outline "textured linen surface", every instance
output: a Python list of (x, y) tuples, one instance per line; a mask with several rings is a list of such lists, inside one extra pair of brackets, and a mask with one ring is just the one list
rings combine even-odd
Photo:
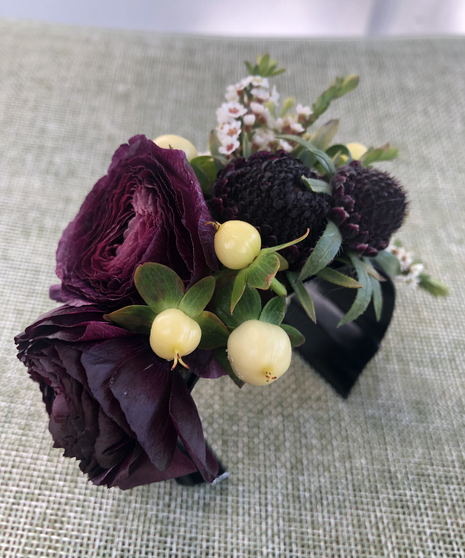
[[(465, 447), (464, 292), (461, 284), (465, 257), (464, 242), (465, 38), (373, 40), (238, 40), (173, 36), (0, 21), (1, 330), (0, 431), (0, 557), (241, 557), (465, 557)], [(289, 372), (271, 387), (237, 389), (229, 379), (201, 380), (194, 393), (208, 440), (230, 472), (230, 478), (216, 486), (180, 487), (173, 481), (141, 487), (127, 492), (95, 486), (85, 480), (74, 460), (62, 458), (61, 450), (53, 449), (39, 390), (15, 356), (13, 336), (55, 304), (48, 299), (48, 286), (56, 282), (54, 255), (62, 231), (76, 213), (88, 190), (106, 171), (115, 148), (138, 132), (151, 137), (171, 132), (190, 138), (202, 151), (227, 85), (246, 75), (242, 62), (267, 51), (289, 70), (275, 81), (282, 96), (293, 94), (303, 104), (311, 103), (337, 74), (360, 73), (360, 88), (332, 105), (327, 117), (342, 117), (338, 140), (378, 145), (390, 140), (402, 152), (399, 161), (382, 166), (400, 179), (410, 193), (411, 211), (399, 237), (428, 264), (428, 270), (451, 285), (451, 297), (438, 300), (423, 292), (399, 288), (396, 312), (380, 353), (370, 363), (348, 400), (343, 400), (297, 355)]]

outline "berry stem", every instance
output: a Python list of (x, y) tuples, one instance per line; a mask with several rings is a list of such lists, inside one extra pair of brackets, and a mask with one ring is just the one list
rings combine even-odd
[(271, 290), (273, 290), (277, 295), (282, 297), (286, 297), (288, 293), (284, 285), (274, 277), (270, 285)]

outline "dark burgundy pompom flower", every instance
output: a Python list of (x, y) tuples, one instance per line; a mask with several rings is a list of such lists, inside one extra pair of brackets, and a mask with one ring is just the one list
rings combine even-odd
[(214, 198), (208, 202), (213, 218), (221, 223), (231, 219), (238, 219), (251, 223), (260, 231), (264, 246), (273, 246), (299, 238), (310, 228), (309, 236), (302, 242), (287, 249), (283, 254), (294, 267), (298, 267), (308, 257), (324, 230), (331, 207), (331, 196), (313, 192), (303, 184), (301, 177), (320, 178), (312, 172), (299, 160), (282, 151), (274, 153), (266, 152), (259, 152), (253, 155), (247, 160), (240, 158), (233, 161), (220, 172), (213, 188)]
[(405, 192), (395, 179), (388, 174), (373, 168), (363, 168), (359, 161), (354, 161), (348, 165), (339, 169), (336, 175), (330, 181), (334, 199), (334, 206), (330, 215), (331, 219), (339, 226), (347, 247), (365, 256), (373, 257), (377, 255), (379, 250), (386, 248), (392, 234), (400, 228), (407, 211), (408, 204)]
[(86, 198), (77, 216), (66, 229), (58, 246), (56, 272), (63, 284), (51, 288), (51, 297), (55, 300), (72, 304), (96, 303), (105, 307), (123, 306), (139, 300), (133, 281), (134, 272), (139, 265), (146, 262), (161, 263), (171, 268), (189, 285), (210, 274), (217, 266), (213, 243), (211, 228), (203, 225), (211, 218), (196, 177), (183, 151), (160, 148), (144, 136), (135, 136), (119, 148), (114, 155), (107, 175), (100, 179)]
[[(135, 334), (104, 321), (103, 312), (94, 306), (74, 307), (63, 306), (43, 316), (15, 339), (19, 352), (18, 357), (27, 367), (32, 378), (39, 383), (45, 405), (50, 418), (49, 427), (56, 447), (64, 448), (64, 456), (74, 457), (80, 461), (80, 468), (97, 485), (117, 486), (124, 489), (180, 476), (199, 470), (205, 480), (211, 482), (218, 473), (218, 463), (206, 446), (199, 416), (194, 402), (179, 371), (170, 369), (170, 363), (160, 359), (151, 350), (147, 337)], [(197, 351), (185, 359), (192, 371), (204, 377), (217, 377), (224, 373), (208, 351)], [(184, 455), (177, 447), (178, 439), (182, 441), (188, 455)]]

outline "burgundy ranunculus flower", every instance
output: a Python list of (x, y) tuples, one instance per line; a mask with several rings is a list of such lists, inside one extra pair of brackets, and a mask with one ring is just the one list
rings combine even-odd
[[(199, 416), (194, 402), (179, 371), (170, 369), (170, 363), (159, 358), (152, 351), (147, 337), (135, 334), (104, 321), (102, 311), (94, 306), (89, 305), (82, 307), (63, 306), (44, 315), (15, 339), (19, 350), (18, 358), (28, 367), (31, 377), (39, 383), (50, 420), (49, 425), (56, 447), (64, 448), (64, 456), (78, 458), (81, 470), (97, 485), (117, 486), (123, 489), (185, 475), (199, 470), (206, 481), (213, 481), (218, 472), (218, 463), (206, 446)], [(212, 357), (212, 352), (199, 350), (184, 359), (192, 371), (200, 376), (214, 378), (225, 373)], [(178, 441), (184, 445), (187, 455), (180, 451)]]
[(107, 307), (120, 307), (140, 300), (133, 282), (134, 272), (139, 265), (148, 262), (161, 263), (173, 269), (189, 286), (217, 268), (211, 227), (203, 226), (211, 218), (196, 176), (182, 151), (161, 148), (142, 134), (130, 139), (128, 143), (121, 145), (114, 155), (107, 175), (100, 179), (86, 198), (78, 214), (65, 230), (58, 246), (56, 272), (63, 284), (51, 288), (50, 295), (55, 300), (76, 305), (94, 303)]

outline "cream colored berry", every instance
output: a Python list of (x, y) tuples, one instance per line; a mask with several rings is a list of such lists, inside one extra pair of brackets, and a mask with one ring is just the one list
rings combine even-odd
[(243, 323), (230, 334), (227, 345), (228, 358), (235, 375), (245, 382), (257, 386), (263, 386), (271, 383), (284, 374), (290, 366), (292, 354), (292, 349), (289, 337), (282, 327), (257, 320), (249, 320)]
[(198, 156), (197, 150), (193, 144), (188, 140), (180, 136), (169, 134), (157, 137), (154, 141), (158, 146), (164, 148), (169, 149), (169, 148), (181, 150), (185, 152), (188, 161), (189, 161)]
[[(360, 160), (361, 157), (367, 152), (367, 148), (362, 144), (361, 143), (351, 142), (353, 143), (348, 143), (346, 146), (348, 149), (350, 153), (353, 160)], [(348, 159), (346, 155), (341, 155), (341, 161), (344, 162)]]
[(201, 329), (198, 323), (193, 320), (180, 310), (174, 309), (168, 309), (158, 314), (152, 324), (150, 335), (150, 345), (154, 352), (160, 357), (169, 361), (174, 360), (173, 368), (177, 365), (178, 361), (187, 368), (183, 362), (182, 357), (188, 355), (194, 351), (200, 343), (201, 337)]
[(259, 233), (255, 227), (243, 221), (233, 220), (220, 225), (215, 235), (214, 244), (216, 254), (221, 263), (230, 269), (242, 269), (248, 266), (257, 256), (261, 248), (261, 238)]

